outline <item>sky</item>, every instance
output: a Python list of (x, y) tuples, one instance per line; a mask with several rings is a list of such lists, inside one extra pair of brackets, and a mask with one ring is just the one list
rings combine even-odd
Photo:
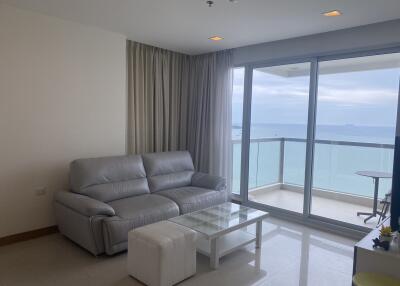
[[(400, 64), (398, 68), (372, 70), (357, 72), (345, 72), (333, 74), (320, 74), (318, 81), (317, 125), (344, 125), (367, 126), (395, 126), (400, 75)], [(274, 123), (293, 124), (307, 124), (307, 119), (310, 76), (284, 77), (266, 73), (259, 70), (254, 70), (253, 77), (252, 112), (252, 124)], [(244, 68), (235, 69), (232, 105), (232, 119), (233, 125), (241, 125), (242, 115)], [(319, 67), (323, 70), (323, 62)]]

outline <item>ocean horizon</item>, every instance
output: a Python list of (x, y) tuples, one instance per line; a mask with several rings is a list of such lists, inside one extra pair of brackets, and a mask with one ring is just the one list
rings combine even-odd
[[(346, 141), (355, 142), (386, 144), (394, 144), (395, 132), (395, 126), (377, 126), (359, 125), (348, 124), (344, 125), (316, 125), (316, 139), (325, 140)], [(307, 135), (307, 125), (305, 124), (264, 123), (252, 123), (251, 126), (250, 136), (252, 139), (267, 138), (277, 138), (281, 137), (306, 139)], [(241, 139), (242, 133), (242, 128), (241, 124), (232, 124), (232, 139), (234, 140)]]

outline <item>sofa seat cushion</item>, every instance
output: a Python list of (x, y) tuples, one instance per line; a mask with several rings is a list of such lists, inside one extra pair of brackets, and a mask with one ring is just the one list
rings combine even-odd
[(179, 215), (179, 209), (177, 204), (173, 201), (165, 197), (153, 194), (147, 194), (145, 195), (135, 196), (107, 203), (114, 209), (116, 216), (107, 218), (103, 220), (103, 226), (106, 254), (112, 254), (126, 249), (127, 245), (128, 232), (133, 229), (138, 227), (174, 217)]
[(188, 187), (183, 187), (166, 190), (158, 192), (157, 195), (164, 196), (172, 200), (178, 204), (180, 210), (180, 214), (188, 213), (202, 209), (212, 206), (220, 204), (227, 201), (227, 191), (220, 191), (190, 186), (186, 186)]

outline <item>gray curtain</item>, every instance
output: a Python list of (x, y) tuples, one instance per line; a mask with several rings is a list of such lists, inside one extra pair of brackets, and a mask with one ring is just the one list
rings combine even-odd
[(189, 113), (188, 118), (187, 141), (187, 147), (194, 159), (196, 169), (200, 171), (222, 176), (227, 178), (230, 183), (230, 171), (232, 153), (231, 146), (231, 102), (233, 73), (232, 52), (229, 50), (219, 52), (191, 57), (190, 62), (190, 68), (189, 99), (188, 107)]
[(128, 69), (128, 153), (139, 153), (178, 150), (188, 150), (192, 154), (196, 170), (226, 177), (230, 182), (231, 150), (231, 116), (232, 66), (232, 51), (225, 51), (196, 56), (189, 56), (134, 42), (128, 41), (127, 47)]
[(154, 47), (131, 41), (127, 41), (128, 96), (128, 153), (135, 154), (186, 149), (186, 123), (188, 88), (189, 56)]

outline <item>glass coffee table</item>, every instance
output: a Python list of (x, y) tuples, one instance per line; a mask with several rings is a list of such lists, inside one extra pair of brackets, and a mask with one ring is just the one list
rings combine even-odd
[[(210, 267), (214, 269), (218, 268), (219, 262), (219, 258), (224, 256), (250, 243), (255, 242), (255, 247), (260, 249), (262, 238), (262, 220), (268, 216), (267, 212), (262, 211), (228, 202), (222, 204), (169, 219), (170, 221), (187, 227), (194, 230), (200, 234), (197, 244), (197, 251), (202, 254), (210, 257)], [(256, 235), (251, 234), (244, 229), (251, 224), (256, 224)]]

